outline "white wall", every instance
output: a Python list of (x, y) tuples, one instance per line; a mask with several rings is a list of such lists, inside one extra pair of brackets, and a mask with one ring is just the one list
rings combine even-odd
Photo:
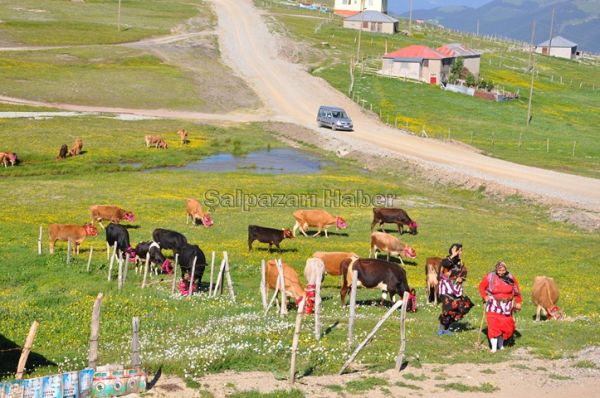
[[(334, 10), (352, 11), (361, 12), (361, 0), (335, 0)], [(362, 0), (364, 3), (364, 7), (368, 10), (374, 10), (382, 12), (387, 14), (387, 0)]]

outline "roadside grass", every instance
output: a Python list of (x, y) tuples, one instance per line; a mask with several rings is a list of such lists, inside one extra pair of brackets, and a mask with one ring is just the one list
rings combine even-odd
[(399, 387), (406, 388), (413, 390), (422, 390), (422, 387), (412, 384), (403, 382), (401, 381), (397, 381), (394, 385)]
[(435, 386), (441, 388), (447, 391), (452, 390), (462, 392), (473, 392), (490, 393), (500, 390), (495, 385), (486, 382), (481, 384), (477, 386), (472, 386), (461, 383), (456, 383), (438, 384)]
[[(129, 363), (131, 316), (139, 316), (143, 366), (191, 380), (208, 372), (256, 370), (279, 372), (289, 370), (289, 352), (294, 326), (294, 316), (281, 318), (273, 312), (264, 317), (258, 290), (261, 260), (281, 256), (266, 251), (266, 246), (255, 242), (252, 253), (247, 249), (246, 226), (253, 223), (278, 228), (293, 226), (292, 211), (303, 205), (293, 201), (302, 194), (316, 194), (316, 206), (347, 217), (349, 229), (331, 233), (329, 238), (299, 238), (283, 241), (281, 258), (301, 273), (306, 259), (315, 251), (352, 251), (367, 256), (371, 216), (371, 205), (343, 206), (336, 202), (336, 193), (395, 194), (400, 205), (421, 225), (419, 235), (403, 235), (401, 240), (415, 247), (419, 258), (405, 267), (410, 285), (417, 288), (419, 311), (408, 315), (406, 359), (423, 363), (446, 361), (488, 364), (509, 360), (513, 346), (493, 357), (474, 348), (481, 311), (476, 285), (498, 259), (503, 258), (520, 282), (524, 298), (524, 310), (515, 316), (520, 336), (513, 347), (526, 347), (537, 357), (552, 359), (569, 355), (585, 347), (599, 345), (597, 303), (599, 291), (594, 259), (600, 256), (600, 236), (547, 220), (546, 209), (517, 201), (500, 201), (476, 192), (432, 187), (399, 170), (394, 173), (364, 173), (351, 161), (330, 159), (334, 164), (313, 175), (258, 175), (248, 171), (209, 173), (164, 169), (147, 172), (120, 169), (119, 162), (142, 160), (144, 169), (154, 164), (180, 164), (213, 152), (232, 151), (236, 138), (244, 149), (263, 148), (274, 142), (260, 124), (219, 128), (162, 120), (127, 122), (94, 118), (41, 120), (1, 120), (2, 144), (26, 155), (24, 164), (12, 169), (0, 168), (0, 200), (6, 204), (0, 211), (0, 335), (20, 345), (35, 318), (41, 322), (33, 351), (57, 365), (38, 365), (33, 374), (38, 375), (86, 367), (90, 311), (96, 294), (103, 291), (99, 363)], [(108, 282), (104, 234), (86, 240), (71, 265), (66, 265), (66, 244), (59, 241), (55, 255), (47, 255), (47, 237), (44, 231), (43, 256), (36, 256), (38, 228), (54, 222), (82, 224), (89, 220), (89, 207), (94, 204), (115, 204), (137, 213), (136, 228), (129, 229), (132, 244), (149, 239), (154, 228), (162, 227), (181, 231), (208, 254), (216, 250), (218, 265), (223, 249), (229, 252), (237, 302), (232, 304), (226, 296), (210, 300), (204, 292), (188, 300), (171, 294), (171, 276), (150, 277), (150, 287), (141, 290), (141, 277), (130, 268), (124, 290), (118, 292), (115, 280)], [(444, 255), (450, 243), (463, 242), (469, 274), (465, 290), (477, 305), (465, 319), (467, 330), (442, 341), (435, 334), (439, 309), (424, 303), (423, 261), (427, 256)], [(312, 316), (304, 319), (298, 356), (298, 373), (325, 374), (337, 372), (351, 351), (346, 347), (348, 308), (339, 306), (339, 278), (327, 276), (323, 282), (322, 329), (327, 332), (319, 342), (314, 337)], [(529, 299), (533, 277), (542, 273), (553, 277), (561, 288), (561, 304), (576, 319), (571, 322), (533, 322), (534, 308)], [(398, 335), (398, 315), (394, 315), (357, 359), (356, 367), (379, 370), (394, 367)], [(355, 341), (360, 342), (388, 309), (377, 306), (379, 291), (359, 289)], [(205, 201), (209, 190), (219, 192), (213, 215), (215, 225), (209, 229), (185, 225), (185, 199), (192, 196)], [(160, 132), (170, 141), (179, 126), (192, 130), (192, 149), (146, 150), (140, 138), (145, 131)], [(60, 163), (82, 162), (75, 167), (57, 166), (52, 157), (61, 140), (71, 141), (77, 135), (82, 136), (87, 154)], [(239, 204), (223, 199), (242, 194), (287, 194), (288, 204), (242, 209)], [(0, 351), (0, 377), (8, 377), (16, 365), (2, 360)], [(85, 271), (89, 247), (95, 247), (90, 274)], [(202, 289), (206, 289), (210, 270), (205, 270)], [(22, 176), (32, 170), (37, 176)]]
[(414, 374), (409, 372), (410, 373), (404, 373), (402, 374), (403, 378), (407, 379), (408, 380), (419, 381), (423, 381), (428, 379), (428, 378), (425, 374), (417, 375)]
[(94, 46), (40, 51), (18, 52), (4, 52), (0, 61), (0, 94), (14, 97), (53, 102), (115, 107), (156, 109), (161, 108), (190, 110), (205, 107), (205, 101), (201, 94), (201, 88), (192, 83), (194, 76), (141, 51), (123, 47)]
[(376, 387), (381, 386), (387, 386), (388, 384), (387, 380), (377, 377), (364, 377), (359, 379), (350, 381), (346, 383), (345, 387), (347, 392), (354, 394), (362, 392), (369, 391)]
[(34, 45), (38, 46), (107, 44), (134, 41), (151, 36), (168, 34), (172, 27), (195, 15), (201, 15), (214, 18), (203, 0), (129, 0), (121, 3), (121, 31), (117, 31), (117, 2), (108, 0), (101, 0), (78, 2), (55, 0), (46, 0), (42, 2), (34, 0), (2, 0), (0, 10), (0, 42), (9, 45)]
[(582, 360), (577, 362), (573, 365), (575, 368), (588, 369), (597, 369), (598, 367), (595, 362), (594, 362), (590, 360)]
[(227, 395), (230, 398), (302, 398), (305, 396), (300, 390), (296, 389), (292, 389), (290, 390), (276, 390), (272, 392), (268, 393), (262, 393), (258, 391), (254, 390), (251, 391), (237, 392)]
[[(534, 87), (532, 124), (526, 128), (526, 121), (530, 74), (526, 73), (528, 62), (528, 53), (510, 47), (510, 43), (496, 42), (429, 27), (417, 27), (422, 30), (409, 37), (402, 35), (386, 35), (363, 32), (361, 43), (361, 57), (369, 58), (368, 67), (381, 68), (381, 57), (386, 47), (390, 51), (412, 44), (423, 44), (435, 48), (446, 43), (459, 42), (483, 52), (481, 63), (481, 76), (487, 80), (492, 79), (497, 87), (520, 93), (520, 100), (504, 103), (496, 103), (445, 91), (433, 86), (383, 77), (368, 73), (356, 72), (355, 94), (384, 121), (419, 134), (424, 130), (431, 138), (457, 140), (471, 145), (492, 156), (519, 163), (594, 177), (600, 177), (600, 141), (596, 139), (600, 116), (595, 110), (600, 97), (600, 70), (597, 66), (549, 57), (534, 56), (538, 72)], [(256, 4), (261, 6), (273, 4), (272, 10), (279, 24), (294, 38), (309, 44), (316, 52), (305, 56), (303, 62), (308, 64), (315, 75), (323, 78), (347, 96), (350, 81), (348, 70), (351, 57), (356, 55), (357, 31), (341, 28), (341, 18), (335, 17), (329, 23), (319, 19), (300, 18), (288, 15), (309, 13), (273, 3), (266, 3), (256, 0)], [(406, 20), (400, 20), (400, 29), (406, 29)], [(317, 11), (312, 16), (322, 16)]]

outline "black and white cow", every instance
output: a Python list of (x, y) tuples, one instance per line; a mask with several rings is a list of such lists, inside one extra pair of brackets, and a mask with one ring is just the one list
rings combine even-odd
[(403, 296), (404, 292), (410, 292), (405, 270), (400, 265), (377, 259), (349, 258), (342, 261), (341, 266), (341, 270), (343, 281), (341, 291), (341, 298), (342, 306), (345, 305), (346, 296), (352, 285), (353, 270), (357, 270), (357, 286), (362, 286), (368, 288), (378, 288), (382, 290), (382, 297), (381, 304), (386, 298), (388, 292), (391, 300), (395, 301), (395, 294)]
[(149, 263), (157, 267), (161, 268), (162, 272), (166, 273), (171, 274), (173, 270), (170, 260), (165, 257), (162, 253), (159, 244), (153, 241), (146, 241), (144, 242), (140, 242), (135, 248), (135, 252), (137, 256), (140, 261), (145, 261), (146, 255), (149, 254)]
[(166, 229), (158, 228), (153, 231), (153, 240), (159, 245), (161, 249), (166, 249), (171, 250), (175, 253), (179, 253), (181, 248), (188, 243), (187, 238), (182, 234), (178, 232)]

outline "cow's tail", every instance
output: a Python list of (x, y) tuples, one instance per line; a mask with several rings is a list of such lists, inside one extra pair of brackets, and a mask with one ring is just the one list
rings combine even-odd
[(347, 285), (351, 287), (352, 283), (353, 269), (354, 265), (359, 258), (360, 257), (351, 257), (351, 261), (349, 265), (348, 266), (347, 271), (345, 276), (346, 278)]

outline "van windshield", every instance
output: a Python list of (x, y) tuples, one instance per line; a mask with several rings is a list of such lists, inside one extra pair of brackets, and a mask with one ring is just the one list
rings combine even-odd
[(334, 118), (339, 119), (346, 119), (347, 117), (345, 113), (346, 112), (340, 111), (332, 111), (332, 114)]

